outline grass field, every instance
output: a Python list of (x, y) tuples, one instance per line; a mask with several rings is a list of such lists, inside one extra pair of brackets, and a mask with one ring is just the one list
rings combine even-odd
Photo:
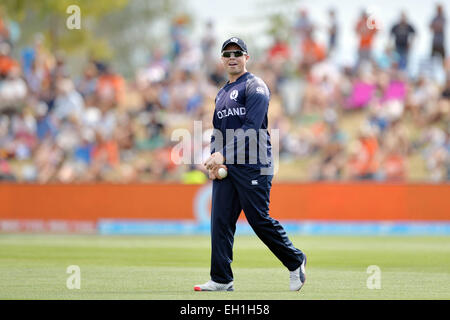
[[(149, 299), (153, 300), (196, 299), (251, 299), (283, 300), (296, 299), (450, 299), (450, 237), (380, 237), (296, 236), (291, 238), (295, 245), (308, 254), (307, 281), (301, 292), (289, 292), (288, 287), (288, 272), (256, 236), (236, 236), (233, 267), (235, 279), (235, 292), (193, 292), (193, 285), (207, 281), (209, 277), (210, 244), (208, 236), (105, 236), (0, 234), (0, 299)], [(81, 272), (81, 289), (66, 289), (66, 281), (69, 276), (66, 272), (68, 265), (79, 265)], [(377, 265), (381, 270), (381, 289), (368, 289), (366, 283), (370, 274), (366, 273), (368, 265)]]

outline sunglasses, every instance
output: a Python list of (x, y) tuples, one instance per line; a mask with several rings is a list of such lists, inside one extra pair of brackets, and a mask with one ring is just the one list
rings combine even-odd
[(231, 57), (231, 54), (234, 54), (234, 57), (240, 57), (247, 53), (245, 51), (237, 50), (232, 50), (230, 51), (226, 51), (222, 52), (222, 57), (229, 58)]

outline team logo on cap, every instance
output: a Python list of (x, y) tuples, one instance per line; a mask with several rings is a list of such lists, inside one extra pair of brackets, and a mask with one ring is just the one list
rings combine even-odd
[(236, 38), (234, 37), (230, 39), (230, 42), (233, 42), (238, 43), (239, 40)]

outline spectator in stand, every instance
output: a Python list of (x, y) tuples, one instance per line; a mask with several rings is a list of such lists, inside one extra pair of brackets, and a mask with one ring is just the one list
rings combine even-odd
[(63, 121), (69, 118), (73, 118), (77, 121), (81, 121), (84, 110), (84, 102), (83, 98), (80, 93), (76, 91), (74, 84), (70, 78), (62, 78), (57, 81), (56, 85), (57, 91), (54, 106), (53, 113), (58, 121)]
[(87, 106), (94, 104), (96, 91), (97, 87), (98, 77), (98, 71), (96, 66), (93, 61), (89, 61), (85, 67), (83, 71), (83, 75), (77, 86), (77, 90), (78, 90), (85, 100)]
[(161, 110), (165, 107), (162, 104), (160, 97), (161, 92), (161, 88), (162, 88), (160, 84), (153, 84), (141, 90), (141, 95), (145, 106), (144, 107), (145, 110), (151, 113), (153, 113), (156, 111)]
[(137, 87), (138, 85), (139, 90), (144, 90), (150, 86), (163, 81), (169, 76), (170, 63), (164, 54), (163, 49), (157, 48), (153, 50), (148, 66), (147, 66), (142, 69), (138, 70), (136, 77)]
[(312, 169), (313, 179), (318, 180), (341, 180), (345, 167), (346, 158), (344, 153), (345, 149), (346, 136), (339, 127), (338, 122), (337, 115), (335, 111), (331, 109), (327, 109), (324, 113), (323, 122), (323, 131), (317, 145), (321, 151), (320, 154), (320, 159), (317, 165)]
[(6, 17), (3, 10), (3, 7), (0, 7), (0, 43), (4, 42), (10, 44), (10, 33), (6, 23)]
[(200, 70), (203, 63), (202, 56), (202, 52), (200, 46), (196, 43), (190, 42), (186, 39), (182, 40), (186, 42), (183, 46), (183, 49), (177, 58), (175, 62), (175, 68), (180, 69), (192, 73), (198, 72)]
[(436, 7), (436, 13), (435, 17), (431, 21), (430, 27), (433, 33), (432, 45), (431, 52), (431, 57), (440, 57), (443, 65), (444, 64), (446, 55), (445, 48), (445, 30), (446, 20), (442, 5), (438, 4)]
[(353, 77), (349, 87), (348, 95), (344, 105), (344, 109), (355, 109), (366, 108), (374, 98), (377, 87), (376, 84), (376, 79), (373, 73), (369, 71), (365, 70), (360, 70), (357, 76)]
[(285, 74), (289, 64), (291, 57), (292, 59), (291, 49), (287, 41), (282, 40), (280, 36), (276, 36), (271, 47), (270, 46), (267, 52), (267, 64), (274, 75), (276, 79), (276, 92), (278, 93), (280, 83), (284, 80)]
[(374, 180), (379, 167), (379, 147), (376, 135), (372, 127), (365, 123), (359, 128), (358, 140), (350, 146), (350, 155), (348, 161), (349, 178), (353, 180)]
[(328, 38), (328, 54), (330, 54), (335, 51), (337, 45), (338, 29), (338, 23), (335, 9), (329, 9), (328, 13), (329, 19)]
[(3, 153), (0, 149), (0, 182), (8, 181), (6, 182), (15, 182), (16, 180), (16, 178), (14, 174), (10, 165), (3, 157), (5, 157), (2, 153)]
[(449, 135), (450, 129), (447, 122), (447, 128), (444, 130), (436, 126), (427, 127), (422, 133), (417, 144), (422, 147), (422, 155), (424, 159), (428, 175), (428, 180), (435, 182), (442, 182), (448, 179), (448, 172), (450, 157), (450, 144)]
[(118, 145), (116, 141), (106, 136), (98, 129), (95, 133), (95, 142), (91, 150), (90, 158), (92, 162), (91, 169), (90, 173), (96, 181), (107, 180), (109, 175), (116, 169), (117, 169), (120, 161)]
[(381, 179), (387, 181), (405, 181), (406, 177), (407, 177), (406, 158), (397, 148), (396, 150), (396, 145), (390, 139), (386, 139), (385, 145), (381, 153), (381, 161), (380, 166), (382, 169), (382, 175)]
[(298, 40), (297, 44), (301, 46), (303, 41), (307, 35), (311, 33), (313, 30), (313, 24), (311, 20), (310, 19), (308, 12), (306, 8), (301, 8), (298, 13), (298, 16), (294, 24), (294, 31), (297, 36)]
[(44, 46), (43, 42), (44, 40), (42, 34), (37, 34), (34, 38), (33, 48), (25, 48), (22, 52), (23, 73), (31, 95), (38, 100), (46, 103), (48, 107), (48, 111), (52, 111), (56, 90), (56, 79), (51, 77), (56, 73), (52, 71), (55, 65), (55, 58)]
[(218, 88), (222, 87), (227, 81), (226, 77), (225, 76), (225, 71), (223, 65), (219, 60), (215, 65), (214, 68), (211, 73), (210, 72), (208, 78), (211, 83)]
[(355, 31), (359, 38), (358, 55), (358, 59), (356, 65), (357, 70), (363, 62), (372, 62), (372, 48), (375, 36), (377, 32), (377, 23), (374, 18), (369, 16), (366, 10), (362, 10), (360, 17), (356, 24)]
[(275, 37), (274, 41), (271, 47), (269, 48), (268, 53), (268, 58), (271, 63), (278, 60), (285, 61), (291, 58), (291, 51), (289, 46), (287, 42), (283, 41), (280, 37)]
[(407, 69), (408, 61), (408, 57), (415, 33), (415, 29), (409, 22), (405, 12), (402, 11), (400, 21), (391, 28), (391, 35), (394, 39), (395, 50), (399, 57), (398, 65), (399, 69), (403, 70)]
[(404, 124), (401, 118), (392, 119), (385, 133), (381, 136), (380, 155), (380, 178), (389, 181), (404, 181), (407, 177), (407, 165), (406, 160), (411, 148), (410, 145), (408, 136), (409, 132), (407, 128)]
[(428, 122), (429, 124), (433, 124), (442, 120), (446, 123), (450, 123), (450, 73), (447, 77), (445, 87), (444, 87), (436, 104), (436, 109), (429, 115)]
[(56, 180), (56, 176), (58, 169), (61, 165), (64, 159), (64, 153), (62, 149), (49, 137), (48, 137), (38, 145), (35, 151), (34, 160), (34, 165), (36, 166), (37, 174), (36, 181), (40, 183), (47, 183)]
[(56, 80), (63, 78), (67, 77), (66, 78), (70, 76), (65, 59), (65, 58), (61, 52), (59, 52), (55, 54), (54, 64), (51, 70), (50, 75), (50, 76), (53, 81), (58, 81)]
[(48, 107), (46, 103), (42, 101), (34, 101), (32, 97), (29, 102), (34, 105), (36, 120), (36, 135), (40, 142), (41, 142), (46, 138), (50, 136), (54, 139), (58, 132), (57, 122), (52, 114), (48, 113)]
[(189, 18), (185, 15), (179, 15), (173, 19), (171, 26), (170, 32), (172, 43), (172, 47), (170, 57), (172, 61), (176, 60), (179, 56), (184, 50), (185, 41), (183, 41), (187, 35), (187, 26), (189, 22)]
[(173, 76), (171, 80), (170, 87), (170, 105), (169, 109), (172, 111), (184, 112), (188, 111), (188, 112), (196, 108), (201, 102), (199, 95), (198, 83), (194, 80), (195, 75), (188, 71), (186, 71), (179, 69), (174, 71)]
[(5, 42), (0, 42), (0, 80), (1, 80), (7, 77), (11, 69), (16, 66), (17, 67), (19, 66), (18, 62), (11, 57), (10, 54), (11, 48), (9, 44)]
[(447, 101), (445, 102), (450, 102), (450, 75), (449, 73), (446, 80), (446, 84), (441, 94), (442, 99), (444, 99)]
[(405, 111), (410, 112), (414, 123), (418, 125), (422, 119), (421, 115), (426, 105), (430, 100), (430, 96), (429, 83), (428, 79), (424, 75), (420, 75), (414, 82), (409, 83), (407, 95), (405, 103)]
[(441, 89), (434, 83), (430, 79), (420, 78), (410, 94), (409, 94), (406, 106), (411, 112), (415, 123), (420, 127), (425, 129), (430, 126), (440, 122), (441, 121), (449, 121), (450, 113), (450, 76), (448, 76), (446, 80), (445, 86)]
[[(22, 79), (20, 66), (16, 61), (3, 56), (3, 60), (1, 53), (0, 54), (0, 68), (4, 78), (0, 80), (0, 112), (13, 113), (20, 112), (25, 103), (28, 92), (26, 82)], [(7, 45), (9, 45), (3, 42), (0, 46)], [(3, 50), (0, 47), (0, 52)]]
[(201, 39), (201, 47), (203, 55), (203, 65), (206, 73), (210, 73), (214, 69), (216, 61), (215, 54), (215, 47), (217, 43), (217, 40), (215, 32), (215, 26), (213, 21), (211, 19), (206, 23), (204, 33)]
[(97, 68), (99, 71), (99, 76), (97, 84), (97, 96), (99, 100), (99, 105), (105, 105), (105, 107), (114, 107), (121, 103), (123, 98), (124, 90), (124, 81), (123, 77), (113, 72), (111, 66), (106, 63), (98, 63)]
[(305, 33), (305, 37), (301, 46), (302, 58), (300, 66), (300, 70), (308, 74), (313, 65), (324, 60), (326, 57), (326, 52), (325, 47), (316, 41), (313, 36), (313, 32)]

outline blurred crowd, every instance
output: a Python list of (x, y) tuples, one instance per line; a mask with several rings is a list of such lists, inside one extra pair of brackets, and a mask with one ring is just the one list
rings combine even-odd
[[(159, 181), (193, 183), (204, 183), (207, 179), (200, 161), (208, 154), (215, 94), (227, 82), (217, 49), (222, 40), (215, 32), (213, 21), (206, 24), (200, 41), (191, 41), (185, 17), (174, 18), (171, 25), (169, 49), (154, 48), (147, 65), (137, 70), (134, 79), (126, 79), (115, 71), (110, 62), (90, 59), (77, 79), (69, 72), (67, 57), (62, 53), (50, 52), (44, 45), (42, 36), (38, 33), (30, 46), (17, 52), (9, 33), (6, 13), (0, 16), (0, 181), (51, 183), (104, 182), (148, 182)], [(414, 170), (423, 170), (425, 181), (441, 182), (450, 180), (450, 63), (445, 50), (446, 15), (442, 6), (437, 4), (435, 16), (430, 19), (431, 42), (428, 69), (413, 77), (408, 73), (409, 57), (417, 32), (405, 13), (399, 14), (399, 21), (387, 30), (379, 29), (372, 17), (364, 10), (355, 23), (355, 36), (359, 38), (354, 65), (338, 65), (332, 58), (339, 41), (338, 11), (329, 10), (328, 42), (324, 44), (316, 40), (317, 28), (306, 8), (300, 9), (288, 35), (275, 36), (272, 43), (261, 56), (251, 59), (249, 70), (265, 80), (272, 93), (269, 120), (270, 128), (279, 129), (280, 169), (284, 164), (307, 163), (299, 168), (298, 176), (311, 180), (339, 180), (412, 181), (416, 175)], [(192, 165), (180, 164), (178, 160), (185, 155), (176, 152), (179, 141), (173, 138), (174, 130), (183, 128), (194, 134), (194, 121), (202, 121), (202, 134), (192, 137), (202, 148), (191, 146)], [(374, 39), (382, 32), (389, 32), (391, 40), (383, 53), (373, 52)], [(434, 76), (436, 68), (446, 73), (446, 80), (441, 84)], [(297, 178), (294, 170), (290, 178)]]

